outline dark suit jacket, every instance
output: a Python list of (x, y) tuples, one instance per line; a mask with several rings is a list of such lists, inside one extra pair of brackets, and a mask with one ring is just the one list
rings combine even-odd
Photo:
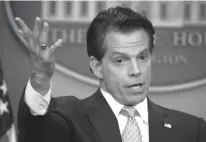
[[(32, 116), (29, 111), (24, 102), (22, 97), (19, 108), (18, 117), (19, 142), (121, 142), (121, 136), (116, 118), (106, 101), (99, 90), (95, 94), (85, 99), (81, 100), (74, 97), (68, 97), (52, 98), (49, 108), (48, 113), (43, 116)], [(149, 120), (149, 136), (150, 142), (206, 142), (206, 124), (204, 120), (181, 112), (168, 109), (155, 104), (149, 100), (148, 102)], [(171, 124), (171, 128), (165, 127), (165, 123)]]

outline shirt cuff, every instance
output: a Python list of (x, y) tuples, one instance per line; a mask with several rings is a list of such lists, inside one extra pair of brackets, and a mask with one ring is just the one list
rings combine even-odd
[(42, 115), (46, 114), (47, 110), (48, 107), (51, 99), (51, 92), (52, 84), (50, 81), (50, 88), (48, 92), (45, 96), (43, 96), (33, 89), (33, 88), (30, 82), (30, 78), (29, 80), (26, 87), (25, 91), (25, 95), (24, 100), (27, 105), (29, 108), (32, 115), (36, 116), (38, 115)]

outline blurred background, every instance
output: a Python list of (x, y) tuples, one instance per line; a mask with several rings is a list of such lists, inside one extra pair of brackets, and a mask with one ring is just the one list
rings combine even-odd
[(29, 27), (33, 27), (34, 18), (38, 16), (49, 23), (50, 29), (48, 38), (51, 44), (57, 39), (62, 38), (64, 42), (63, 46), (57, 50), (56, 54), (57, 62), (57, 69), (52, 80), (53, 88), (52, 93), (54, 97), (61, 96), (74, 95), (80, 98), (84, 98), (90, 96), (98, 87), (98, 82), (90, 72), (88, 59), (86, 51), (85, 35), (89, 24), (99, 11), (109, 7), (119, 5), (132, 8), (136, 11), (141, 13), (149, 18), (152, 22), (156, 29), (155, 42), (155, 46), (153, 54), (153, 72), (152, 85), (150, 90), (149, 97), (155, 102), (163, 106), (188, 113), (206, 119), (206, 62), (206, 2), (202, 1), (110, 1), (44, 1), (37, 1), (33, 2), (23, 1), (4, 2), (0, 1), (0, 56), (4, 73), (4, 77), (7, 83), (8, 90), (13, 108), (14, 118), (16, 120), (18, 105), (21, 94), (27, 82), (31, 72), (31, 68), (28, 51), (26, 50), (24, 42), (16, 32), (19, 29), (14, 21), (14, 17), (21, 17)]

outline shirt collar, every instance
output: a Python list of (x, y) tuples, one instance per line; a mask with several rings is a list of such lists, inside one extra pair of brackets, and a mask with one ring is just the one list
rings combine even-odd
[[(119, 113), (124, 106), (124, 105), (121, 104), (113, 98), (113, 96), (101, 88), (100, 89), (100, 90), (102, 94), (106, 100), (112, 110), (116, 117), (120, 114)], [(140, 115), (140, 116), (145, 123), (148, 124), (148, 107), (147, 98), (145, 98), (142, 102), (134, 106), (134, 107), (138, 112)]]

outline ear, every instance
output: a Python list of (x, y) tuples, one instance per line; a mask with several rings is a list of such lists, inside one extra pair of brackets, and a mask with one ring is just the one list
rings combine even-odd
[(102, 79), (102, 75), (103, 77), (102, 72), (102, 66), (101, 62), (96, 59), (95, 57), (91, 56), (90, 57), (90, 66), (93, 72), (93, 73), (97, 78)]

